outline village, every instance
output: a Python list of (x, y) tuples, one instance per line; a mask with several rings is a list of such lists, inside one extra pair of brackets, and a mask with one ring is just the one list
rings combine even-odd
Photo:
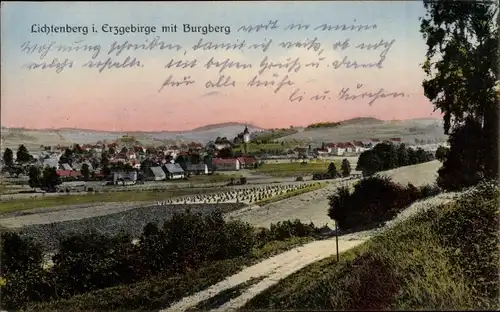
[[(356, 157), (380, 143), (387, 142), (397, 145), (404, 143), (400, 138), (355, 140), (351, 142), (323, 143), (317, 147), (310, 144), (286, 148), (284, 143), (269, 142), (261, 143), (246, 128), (232, 140), (219, 137), (205, 145), (197, 142), (184, 143), (177, 145), (159, 146), (155, 147), (142, 145), (131, 136), (124, 136), (117, 140), (110, 142), (99, 141), (94, 144), (75, 144), (71, 146), (40, 146), (40, 151), (21, 151), (29, 154), (24, 162), (16, 161), (21, 152), (11, 152), (13, 156), (12, 164), (5, 164), (5, 157), (2, 157), (2, 173), (7, 173), (11, 176), (29, 176), (28, 167), (53, 168), (61, 182), (56, 188), (46, 191), (64, 191), (85, 189), (87, 181), (100, 181), (104, 186), (144, 184), (150, 181), (187, 180), (194, 176), (209, 175), (216, 173), (236, 174), (242, 170), (260, 169), (265, 163), (303, 163), (316, 160), (334, 160), (340, 157)], [(405, 142), (407, 146), (415, 149), (421, 146), (411, 142)], [(438, 146), (430, 146), (431, 151)]]

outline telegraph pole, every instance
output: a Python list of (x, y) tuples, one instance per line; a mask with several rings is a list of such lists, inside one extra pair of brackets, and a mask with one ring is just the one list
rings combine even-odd
[(339, 262), (339, 254), (338, 237), (338, 228), (336, 220), (335, 222), (335, 228), (336, 244), (336, 254), (337, 262)]

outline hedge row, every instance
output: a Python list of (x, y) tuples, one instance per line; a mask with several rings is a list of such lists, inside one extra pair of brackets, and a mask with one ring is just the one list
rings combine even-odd
[(61, 239), (57, 253), (52, 258), (53, 266), (48, 269), (43, 267), (43, 253), (41, 248), (31, 240), (12, 232), (1, 233), (2, 259), (1, 267), (2, 277), (7, 283), (1, 287), (1, 303), (3, 309), (16, 309), (24, 307), (29, 303), (63, 300), (77, 295), (115, 286), (132, 284), (160, 275), (165, 278), (181, 275), (212, 263), (232, 259), (248, 257), (254, 249), (274, 240), (284, 240), (291, 237), (307, 237), (319, 235), (319, 231), (313, 224), (305, 225), (299, 221), (279, 223), (268, 229), (256, 229), (249, 224), (238, 221), (225, 221), (221, 211), (215, 211), (207, 215), (188, 211), (175, 214), (160, 226), (150, 223), (145, 226), (138, 243), (133, 244), (131, 236), (125, 235), (109, 236), (94, 232), (75, 235)]

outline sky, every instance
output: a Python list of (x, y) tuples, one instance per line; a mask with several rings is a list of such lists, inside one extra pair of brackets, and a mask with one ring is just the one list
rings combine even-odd
[[(367, 116), (388, 120), (399, 119), (441, 117), (423, 94), (422, 81), (425, 77), (421, 67), (427, 47), (419, 31), (419, 18), (425, 14), (421, 1), (383, 2), (372, 1), (244, 2), (3, 2), (1, 13), (1, 125), (5, 127), (46, 128), (75, 128), (120, 131), (186, 130), (209, 124), (228, 122), (243, 122), (266, 128), (307, 125), (311, 123)], [(145, 50), (124, 49), (121, 53), (109, 52), (112, 44), (125, 47), (129, 44), (136, 46), (155, 39), (179, 46), (178, 50), (159, 49)], [(382, 41), (391, 44), (379, 68), (346, 68), (345, 63), (336, 68), (344, 59), (362, 64), (375, 64), (380, 61), (380, 54), (387, 46), (382, 45), (371, 50), (361, 49), (360, 44), (376, 44)], [(128, 33), (123, 35), (104, 32), (103, 26), (156, 26), (156, 33)], [(88, 26), (89, 33), (36, 33), (38, 25), (71, 26)], [(200, 39), (204, 43), (245, 43), (239, 50), (192, 50)], [(183, 24), (194, 26), (230, 26), (231, 34), (183, 32)], [(336, 30), (322, 31), (315, 29), (323, 24), (377, 25), (363, 31)], [(339, 92), (348, 88), (349, 96), (368, 92), (375, 94), (404, 94), (404, 96), (380, 96), (370, 105), (371, 98), (342, 99)], [(165, 68), (171, 60), (197, 62), (194, 68)], [(319, 45), (288, 48), (279, 45), (283, 42), (311, 42), (315, 37)], [(277, 21), (274, 29), (238, 31), (241, 26), (267, 25), (272, 21)], [(210, 59), (221, 64), (225, 59), (234, 63), (220, 72), (221, 67), (204, 67)], [(189, 85), (162, 86), (170, 76), (177, 82), (188, 80), (195, 82)], [(105, 61), (121, 65), (127, 59), (136, 61), (133, 66), (104, 68)], [(100, 47), (96, 56), (93, 50), (57, 50), (61, 47)], [(272, 40), (267, 51), (248, 48), (253, 44), (265, 43)], [(284, 65), (298, 58), (301, 66), (288, 72)], [(255, 75), (262, 82), (267, 81), (268, 86), (247, 86)], [(308, 29), (286, 30), (287, 26), (298, 23), (311, 25)], [(276, 65), (258, 75), (265, 56), (268, 64)], [(162, 32), (162, 26), (178, 25), (177, 32)], [(33, 48), (53, 45), (45, 55)], [(214, 86), (218, 80), (225, 81), (229, 76), (232, 82), (225, 86)], [(59, 73), (49, 64), (66, 64)], [(349, 46), (342, 50), (337, 44), (348, 40)], [(274, 92), (280, 81), (288, 81), (278, 91)], [(315, 100), (314, 96), (324, 94), (325, 98)]]

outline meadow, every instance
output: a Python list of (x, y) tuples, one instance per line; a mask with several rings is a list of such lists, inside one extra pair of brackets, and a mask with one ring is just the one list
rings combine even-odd
[[(283, 146), (281, 143), (263, 143), (259, 144), (252, 142), (251, 141), (248, 145), (248, 152), (249, 154), (256, 153), (264, 151), (264, 152), (275, 151), (282, 151), (286, 148), (291, 148), (290, 144), (289, 144), (285, 142)], [(237, 144), (237, 146), (233, 148), (233, 152), (244, 152), (243, 147), (244, 146), (238, 146)]]
[[(315, 173), (326, 173), (326, 172), (331, 161), (308, 161), (308, 163), (304, 165), (299, 162), (281, 163), (266, 163), (261, 167), (255, 170), (258, 172), (276, 177), (285, 177), (311, 175)], [(340, 170), (341, 161), (336, 160), (332, 162), (334, 162), (336, 166), (337, 170)]]
[(1, 202), (0, 207), (0, 213), (6, 213), (37, 208), (42, 208), (60, 206), (86, 204), (110, 202), (134, 202), (164, 200), (178, 196), (217, 192), (219, 189), (212, 188), (208, 189), (198, 188), (179, 188), (172, 190), (150, 191), (140, 191), (134, 190), (118, 192), (108, 192), (80, 195), (74, 195), (72, 194), (66, 195), (29, 198), (6, 201)]

